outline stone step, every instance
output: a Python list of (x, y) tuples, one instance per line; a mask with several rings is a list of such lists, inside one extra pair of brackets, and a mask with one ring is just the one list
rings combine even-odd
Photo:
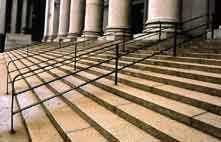
[[(123, 99), (116, 96), (114, 96), (119, 94), (114, 93), (116, 94), (114, 95), (103, 90), (103, 91), (100, 89), (92, 85), (88, 85), (84, 87), (80, 87), (86, 92), (89, 92), (91, 96), (92, 93), (93, 95), (94, 96), (90, 98), (92, 98), (96, 97), (100, 99), (103, 99), (103, 104), (104, 102), (104, 100), (112, 103), (111, 105), (116, 107), (120, 106), (125, 106), (125, 108), (130, 108), (130, 105), (132, 105), (130, 110), (134, 113), (136, 113), (132, 111), (133, 109), (135, 104), (131, 102), (125, 101), (127, 100), (122, 101)], [(160, 131), (165, 131), (170, 134), (169, 135), (169, 136), (178, 138), (177, 134), (178, 135), (182, 135), (185, 136), (182, 133), (183, 131), (177, 132), (176, 134), (170, 133), (171, 131), (165, 128), (162, 128), (162, 126), (159, 126), (161, 125), (165, 126), (167, 122), (163, 120), (165, 120), (165, 119), (169, 121), (169, 120), (173, 120), (154, 112), (150, 111), (154, 114), (157, 115), (156, 118), (160, 116), (161, 116), (162, 120), (159, 122), (158, 120), (158, 123), (160, 123), (156, 129), (160, 129)], [(112, 112), (113, 111), (122, 117), (123, 117), (126, 118), (126, 116), (124, 117), (123, 114), (126, 115), (130, 115), (133, 119), (136, 118), (136, 115), (125, 114), (128, 113), (128, 112), (124, 110), (120, 113), (118, 110), (118, 108), (112, 108)], [(84, 82), (78, 78), (68, 77), (68, 81), (75, 84), (76, 87)], [(82, 78), (83, 76), (88, 78), (91, 79), (96, 78), (91, 75), (87, 74), (89, 73), (81, 72), (83, 73), (79, 73)], [(186, 132), (190, 134), (194, 131), (198, 133), (201, 133), (204, 138), (202, 139), (206, 138), (203, 136), (209, 137), (211, 136), (205, 135), (204, 134), (196, 130), (191, 129), (193, 128), (187, 127), (189, 128), (189, 132), (185, 131)], [(113, 82), (107, 84), (110, 85), (113, 87), (113, 90), (115, 87), (117, 88), (121, 88), (129, 91), (130, 89), (131, 88), (126, 89), (128, 88), (121, 86), (121, 83), (119, 86), (113, 86)], [(175, 121), (174, 121), (173, 125), (175, 122), (176, 124), (187, 128), (186, 126), (182, 124)], [(151, 120), (154, 120), (150, 118), (149, 125), (153, 125), (153, 123), (151, 123)], [(180, 141), (184, 141), (185, 137), (181, 138), (179, 137), (180, 139), (184, 139)], [(134, 96), (135, 94), (139, 94), (139, 92), (135, 93), (136, 92), (133, 92)], [(101, 79), (101, 80), (97, 82), (102, 82), (103, 79)], [(111, 109), (110, 107), (106, 106), (106, 108), (110, 108)], [(176, 128), (177, 127), (174, 127), (174, 131)], [(139, 109), (135, 110), (138, 111), (139, 111)], [(201, 113), (199, 110), (198, 113)], [(136, 105), (139, 107), (142, 107), (140, 106)], [(143, 118), (144, 120), (144, 116), (143, 114)], [(166, 141), (168, 140), (163, 139)], [(105, 84), (107, 83), (106, 81)], [(196, 110), (195, 113), (197, 112)], [(140, 115), (142, 114), (141, 112)], [(131, 121), (132, 121), (132, 120), (128, 120)], [(137, 123), (139, 122), (138, 120)], [(197, 138), (196, 140), (198, 141)], [(121, 95), (120, 97), (122, 97)], [(145, 111), (147, 111), (146, 109)], [(146, 116), (148, 116), (147, 114)], [(97, 86), (97, 83), (96, 84)]]
[[(77, 114), (61, 100), (58, 97), (54, 99), (44, 103), (43, 105), (46, 110), (50, 113), (49, 118), (56, 122), (56, 125), (58, 125), (60, 130), (58, 131), (65, 131), (63, 132), (66, 137), (67, 137), (65, 141), (71, 140), (72, 141), (76, 141), (76, 137), (78, 141), (83, 141), (89, 137), (90, 137), (92, 141), (101, 142), (106, 142), (106, 140), (93, 128), (86, 122)], [(39, 98), (38, 101), (45, 99), (54, 95), (54, 92), (48, 88), (44, 86), (41, 87), (34, 90), (36, 97)], [(48, 73), (41, 73), (40, 75), (32, 76), (28, 81), (29, 83), (33, 85), (37, 83), (39, 84), (44, 82), (45, 77), (48, 78), (53, 78), (53, 76)], [(71, 122), (77, 122), (77, 124), (73, 123)], [(26, 63), (31, 61), (29, 60), (30, 61), (26, 61)]]
[[(63, 91), (63, 90), (65, 88), (63, 84), (59, 84), (57, 82), (49, 85), (53, 85), (53, 86), (56, 85), (57, 87), (54, 88), (59, 88), (59, 87), (61, 88), (61, 89), (58, 90), (58, 91), (60, 90), (60, 91)], [(144, 133), (145, 135), (144, 136), (142, 136), (142, 133), (140, 131), (137, 131), (137, 134), (140, 136), (137, 138), (139, 141), (140, 137), (144, 137), (145, 136), (145, 138), (147, 138), (147, 136), (145, 136), (145, 135), (147, 135), (147, 134)], [(48, 79), (48, 76), (52, 76), (50, 74), (44, 75), (42, 76), (42, 74), (38, 75), (41, 76), (41, 78), (47, 78)], [(130, 130), (130, 129), (133, 129), (131, 128), (129, 129), (128, 131), (133, 131), (133, 132), (136, 132), (137, 127), (135, 130)], [(34, 81), (34, 80), (37, 80), (35, 79), (33, 80), (33, 81), (30, 80), (33, 83), (33, 82), (36, 83), (36, 81)], [(149, 137), (153, 139), (152, 136), (150, 136), (148, 135), (148, 137)], [(56, 72), (55, 70), (57, 69), (54, 69), (52, 72)], [(62, 88), (60, 86), (63, 86)], [(129, 126), (132, 124), (128, 125)], [(42, 92), (41, 94), (43, 94)], [(58, 72), (58, 71), (57, 72)], [(33, 77), (32, 77), (33, 78)], [(48, 93), (47, 93), (48, 94)], [(128, 124), (129, 124), (129, 123)], [(134, 127), (134, 126), (133, 126)], [(116, 128), (115, 128), (116, 129)], [(139, 130), (139, 129), (138, 129)], [(151, 141), (152, 141), (152, 140)]]
[(161, 60), (155, 59), (149, 58), (151, 59), (148, 59), (142, 62), (143, 63), (149, 64), (152, 65), (156, 65), (170, 67), (186, 69), (189, 69), (201, 71), (205, 71), (215, 73), (221, 73), (221, 67), (216, 65), (199, 64), (195, 63), (179, 62), (175, 61)]
[[(181, 77), (174, 76), (172, 75), (168, 75), (160, 73), (150, 72), (151, 71), (146, 71), (147, 69), (141, 65), (142, 66), (138, 66), (141, 64), (138, 64), (134, 65), (132, 70), (129, 72), (125, 72), (128, 74), (133, 76), (140, 77), (147, 76), (144, 78), (148, 79), (164, 83), (173, 85), (184, 88), (198, 91), (203, 93), (207, 93), (216, 96), (220, 96), (221, 92), (220, 87), (221, 89), (221, 85), (213, 83), (200, 81), (193, 79), (189, 79)], [(105, 58), (93, 57), (92, 59), (92, 57), (88, 59), (90, 60), (81, 60), (80, 62), (86, 63), (83, 61), (88, 61), (86, 62), (90, 65), (96, 64), (105, 60)], [(114, 68), (115, 66), (115, 61), (110, 61), (109, 64), (112, 64), (107, 67), (105, 66), (107, 69)], [(123, 61), (122, 63), (120, 60), (119, 65), (122, 66), (129, 64), (130, 62)]]
[[(158, 56), (154, 56), (153, 59), (165, 60), (174, 61), (181, 62), (185, 62), (189, 63), (187, 62), (202, 64), (217, 65), (221, 65), (221, 60), (219, 59), (208, 59), (204, 58), (188, 57), (176, 57), (165, 55), (156, 55)], [(133, 54), (129, 54), (126, 56), (121, 58), (129, 59), (146, 57), (147, 55), (151, 55), (152, 54), (136, 53), (131, 53)], [(113, 55), (113, 53), (111, 52), (105, 52), (108, 54)]]
[[(220, 74), (208, 72), (195, 70), (185, 69), (169, 67), (166, 67), (154, 65), (142, 64), (140, 62), (139, 66), (143, 67), (143, 69), (151, 71), (158, 73), (166, 74), (171, 75), (173, 75), (186, 78), (198, 80), (208, 82), (214, 83), (221, 84), (221, 76)], [(131, 61), (135, 58), (131, 57), (122, 57), (121, 60), (124, 61)], [(134, 66), (130, 68), (139, 68), (138, 66), (134, 65)], [(106, 56), (107, 57), (109, 55), (104, 54), (104, 56)], [(103, 57), (103, 55), (100, 55), (100, 57)]]
[(178, 53), (179, 56), (190, 57), (204, 58), (213, 59), (221, 59), (221, 54), (216, 54), (202, 53)]
[[(10, 115), (11, 107), (8, 106), (11, 106), (11, 96), (7, 95), (3, 95), (2, 91), (0, 94), (0, 117), (1, 115), (0, 124), (0, 141), (3, 142), (29, 142), (31, 139), (27, 133), (25, 126), (24, 128), (25, 123), (22, 118), (23, 116), (19, 114), (14, 116), (14, 125), (16, 129), (16, 133), (12, 135), (14, 136), (12, 137), (13, 136), (9, 133), (10, 123)], [(18, 109), (19, 106), (15, 102), (14, 109)]]
[[(95, 85), (115, 94), (120, 94), (119, 96), (129, 99), (130, 101), (134, 101), (141, 105), (143, 104), (150, 109), (154, 110), (170, 117), (193, 127), (200, 129), (204, 131), (208, 131), (208, 133), (213, 134), (216, 132), (216, 136), (220, 137), (219, 132), (220, 132), (219, 127), (221, 126), (220, 115), (213, 114), (201, 109), (173, 100), (165, 98), (167, 96), (159, 96), (155, 93), (151, 93), (151, 91), (147, 92), (144, 90), (143, 92), (139, 87), (133, 86), (127, 84), (122, 85), (126, 83), (124, 82), (121, 83), (122, 88), (118, 88), (116, 91), (114, 87), (110, 87), (106, 84), (113, 84), (113, 82), (109, 80), (102, 79), (100, 80), (104, 80), (103, 82), (97, 81), (100, 83), (95, 83)], [(119, 74), (120, 81), (122, 78), (135, 81), (132, 83), (137, 84), (135, 83), (139, 82), (141, 83), (139, 85), (147, 84), (151, 84), (153, 86), (163, 86), (163, 85), (145, 80), (139, 79), (132, 77)], [(194, 117), (198, 115), (203, 115), (203, 113), (206, 113), (211, 116), (212, 119), (216, 118), (214, 122), (216, 123), (214, 123), (208, 119), (206, 120), (208, 121), (200, 121), (203, 123), (199, 125), (198, 119), (194, 120)], [(107, 71), (103, 71), (100, 69), (92, 69), (94, 70), (102, 73), (98, 75), (100, 76), (103, 72), (103, 74), (109, 72)], [(204, 130), (205, 126), (205, 124), (207, 125), (206, 130)], [(94, 79), (96, 77), (92, 75), (91, 75)], [(194, 123), (196, 124), (198, 125), (194, 125)], [(111, 79), (112, 77), (108, 78)], [(144, 104), (147, 103), (146, 105)]]
[[(140, 77), (135, 75), (134, 76), (134, 71), (136, 74), (136, 70), (128, 68), (122, 71), (121, 71), (123, 75), (125, 75), (129, 78), (131, 78), (130, 80), (126, 78), (126, 80), (124, 80), (122, 79), (121, 81), (133, 86), (138, 87), (146, 91), (151, 91), (157, 93), (157, 94), (165, 96), (178, 101), (181, 101), (188, 104), (194, 105), (215, 113), (220, 114), (220, 97), (214, 96), (208, 95), (210, 94), (201, 93), (196, 91), (192, 91), (188, 89), (184, 89), (183, 87), (178, 87), (164, 83), (157, 81), (159, 82), (157, 82), (145, 77), (146, 74), (142, 73), (146, 71), (139, 71), (142, 72)], [(159, 87), (164, 85), (169, 86), (174, 88), (174, 90), (178, 90), (178, 94), (177, 94), (172, 91), (166, 89), (162, 90)], [(144, 84), (141, 84), (138, 80), (136, 85), (136, 79), (140, 79), (147, 80), (148, 82)], [(108, 68), (108, 69), (103, 66), (102, 66), (98, 68), (103, 69), (104, 69), (109, 71), (113, 69)], [(84, 63), (85, 67), (89, 65)], [(159, 84), (155, 86), (154, 85), (154, 84)], [(132, 70), (132, 74), (131, 72), (130, 70)], [(135, 79), (135, 81), (133, 80), (132, 79)], [(129, 73), (126, 72), (129, 71)], [(187, 95), (190, 94), (192, 95)]]
[[(74, 92), (69, 92), (68, 95), (65, 95), (65, 99), (66, 98), (72, 102), (79, 110), (89, 117), (114, 137), (119, 141), (131, 141), (132, 139), (135, 141), (142, 141), (145, 139), (152, 141), (158, 141), (158, 140), (139, 129), (122, 119), (115, 115), (111, 112), (108, 111), (102, 107), (83, 96), (79, 97), (78, 95), (81, 95)], [(55, 82), (50, 84), (54, 89), (55, 87), (58, 92), (62, 92), (69, 89), (70, 86), (64, 84), (63, 85), (61, 81), (57, 81)], [(131, 137), (132, 135), (128, 134), (132, 132), (134, 133), (133, 138)], [(57, 69), (56, 73), (61, 73)], [(118, 131), (122, 129), (124, 129), (124, 131)], [(61, 89), (60, 85), (61, 86), (63, 87)]]
[[(24, 116), (24, 118), (27, 124), (27, 128), (29, 132), (30, 136), (33, 141), (40, 141), (44, 142), (51, 141), (62, 142), (63, 140), (62, 138), (57, 131), (50, 121), (48, 117), (40, 106), (36, 106), (36, 107), (31, 108), (22, 112)], [(36, 103), (37, 101), (35, 97), (34, 97), (32, 93), (26, 93), (19, 96), (18, 95), (18, 100), (22, 108), (28, 105), (29, 104)], [(21, 84), (21, 82), (20, 80), (18, 84), (20, 84), (23, 86), (26, 84)], [(42, 131), (39, 131), (40, 130)]]

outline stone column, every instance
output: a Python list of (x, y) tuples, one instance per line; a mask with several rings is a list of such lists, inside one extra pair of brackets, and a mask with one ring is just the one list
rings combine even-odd
[(46, 0), (45, 16), (44, 31), (44, 35), (42, 41), (47, 41), (47, 37), (49, 34), (49, 17), (50, 13), (49, 15), (50, 9), (50, 0)]
[(103, 0), (86, 0), (86, 9), (85, 20), (84, 33), (83, 37), (84, 36), (87, 38), (95, 38), (99, 37), (102, 31), (103, 15), (103, 7), (104, 3)]
[(60, 3), (59, 0), (50, 0), (49, 9), (49, 20), (48, 33), (49, 37), (48, 41), (51, 41), (55, 39), (58, 33), (59, 17), (59, 7)]
[(22, 33), (26, 33), (27, 29), (27, 18), (28, 12), (27, 14), (28, 6), (28, 0), (23, 0), (22, 3), (23, 1), (22, 6), (22, 14), (21, 27), (21, 31)]
[[(159, 22), (157, 21), (166, 22), (179, 22), (180, 18), (180, 12), (181, 0), (149, 0), (148, 13), (148, 20), (146, 22), (146, 26), (144, 31), (147, 31), (149, 26), (148, 25), (149, 23), (154, 22)], [(170, 31), (173, 29), (169, 30)]]
[(69, 28), (69, 21), (70, 11), (70, 7), (71, 1), (69, 0), (61, 0), (60, 3), (60, 12), (59, 21), (59, 25), (58, 38), (61, 39), (65, 38), (65, 36), (67, 36)]
[(11, 20), (11, 27), (10, 25), (11, 29), (11, 33), (16, 33), (17, 18), (18, 4), (18, 0), (12, 0), (12, 5)]
[(131, 35), (130, 32), (131, 27), (130, 25), (131, 5), (131, 0), (109, 0), (108, 25), (106, 29), (106, 34), (112, 34), (116, 35), (113, 37), (118, 38), (116, 37), (122, 38), (123, 36), (127, 36), (127, 37)]
[(5, 27), (6, 13), (6, 0), (1, 0), (0, 3), (0, 22), (1, 20), (0, 29), (0, 51), (1, 53), (4, 52), (5, 46)]
[(70, 40), (75, 39), (79, 36), (80, 36), (82, 31), (84, 18), (85, 8), (85, 0), (71, 0), (70, 16), (69, 29), (69, 35), (68, 37)]

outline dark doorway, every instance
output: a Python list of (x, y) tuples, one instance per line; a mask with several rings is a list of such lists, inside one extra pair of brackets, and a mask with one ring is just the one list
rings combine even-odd
[(214, 20), (214, 24), (215, 28), (219, 28), (219, 27), (221, 24), (221, 17), (220, 19), (221, 15), (221, 0), (215, 0), (215, 11), (213, 19)]
[(132, 5), (132, 32), (133, 34), (142, 33), (143, 29), (143, 25), (144, 11), (144, 4), (143, 2), (141, 3), (136, 3)]
[(43, 37), (44, 31), (44, 27), (45, 13), (46, 1), (44, 0), (33, 0), (33, 4), (32, 21), (32, 40), (35, 41), (41, 41)]

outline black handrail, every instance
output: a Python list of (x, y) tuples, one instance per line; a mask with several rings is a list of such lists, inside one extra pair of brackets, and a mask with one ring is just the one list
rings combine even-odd
[[(94, 79), (84, 83), (76, 87), (74, 85), (72, 88), (61, 93), (59, 93), (51, 97), (45, 99), (36, 103), (29, 105), (19, 110), (15, 111), (13, 111), (13, 107), (12, 107), (11, 116), (11, 131), (14, 131), (13, 122), (13, 115), (40, 104), (50, 100), (56, 97), (61, 96), (73, 90), (81, 87), (97, 80), (110, 75), (113, 73), (115, 73), (115, 84), (117, 84), (117, 73), (118, 71), (123, 69), (140, 62), (146, 59), (162, 53), (165, 51), (169, 50), (172, 48), (176, 48), (177, 45), (181, 46), (180, 45), (185, 42), (182, 42), (178, 44), (177, 43), (177, 34), (179, 34), (177, 30), (177, 28), (178, 24), (176, 22), (175, 26), (175, 30), (174, 32), (175, 34), (158, 42), (152, 44), (148, 46), (149, 47), (158, 44), (163, 41), (165, 41), (169, 39), (174, 39), (175, 41), (173, 46), (162, 50), (147, 57), (139, 60), (123, 67), (119, 68), (119, 70), (116, 66), (115, 70), (114, 70), (109, 73), (103, 75)], [(78, 73), (89, 69), (93, 67), (96, 67), (102, 64), (110, 61), (115, 59), (116, 60), (116, 64), (118, 64), (118, 59), (123, 56), (127, 55), (131, 53), (134, 53), (135, 50), (139, 50), (145, 48), (147, 47), (145, 47), (144, 47), (130, 51), (121, 55), (119, 55), (119, 45), (125, 43), (125, 41), (117, 43), (116, 43), (112, 45), (109, 45), (105, 47), (98, 49), (93, 50), (86, 53), (81, 54), (80, 56), (78, 54), (77, 59), (78, 57), (82, 56), (87, 55), (93, 52), (99, 51), (109, 47), (115, 46), (116, 48), (115, 47), (116, 56), (104, 61), (100, 62), (97, 64), (92, 65), (88, 67), (71, 73), (57, 78), (44, 83), (45, 84), (40, 84), (33, 87), (29, 89), (24, 90), (19, 92), (15, 92), (15, 84), (16, 78), (17, 78), (26, 74), (27, 73), (18, 74), (20, 75), (15, 76), (12, 82), (12, 105), (13, 105), (14, 102), (13, 97), (19, 95), (17, 94), (23, 93), (26, 91), (30, 91), (43, 85), (59, 80), (64, 78)], [(145, 34), (137, 38), (148, 36), (146, 35), (150, 34), (154, 34), (152, 33), (147, 33), (149, 34)], [(160, 32), (162, 32), (162, 29), (160, 29)], [(34, 72), (34, 70), (30, 71), (33, 72)], [(29, 73), (31, 72), (26, 72)]]
[[(9, 76), (10, 73), (9, 68), (11, 63), (22, 60), (22, 59), (26, 59), (27, 58), (36, 56), (40, 54), (49, 52), (54, 51), (61, 48), (61, 47), (56, 47), (58, 48), (55, 48), (47, 50), (42, 51), (37, 53), (33, 53), (32, 55), (20, 58), (14, 59), (15, 60), (10, 60), (7, 64), (6, 69), (7, 67), (7, 84), (6, 88), (7, 92), (6, 91), (7, 95), (9, 93), (8, 90)], [(86, 42), (95, 40), (93, 39), (86, 39), (88, 40), (80, 41), (76, 41), (74, 44), (72, 43), (68, 45), (66, 45), (63, 47), (62, 48), (65, 48), (71, 46), (75, 44), (75, 45), (78, 44), (76, 45)], [(63, 57), (62, 55), (61, 57)]]
[[(105, 44), (100, 44), (103, 45), (107, 44), (112, 43), (112, 44), (104, 46), (105, 47), (97, 48), (96, 46), (92, 48), (88, 48), (91, 49), (96, 48), (93, 50), (89, 51), (85, 53), (83, 53), (74, 57), (75, 58), (81, 58), (79, 57), (87, 55), (93, 53), (94, 53), (98, 51), (100, 51), (106, 49), (108, 50), (106, 51), (113, 49), (109, 47), (111, 47), (117, 44), (120, 44), (128, 42), (126, 41), (127, 42), (123, 41), (123, 42), (120, 40), (116, 40), (116, 42), (115, 40), (113, 44), (113, 41), (104, 43)], [(73, 57), (68, 57), (70, 58), (67, 58), (63, 60), (53, 63), (49, 65), (42, 66), (42, 67), (27, 71), (21, 74), (16, 75), (19, 76), (35, 72), (36, 71), (43, 69), (45, 70), (42, 71), (37, 73), (40, 73), (41, 73), (52, 69), (56, 67), (53, 67), (57, 64), (63, 63), (67, 61), (71, 61), (72, 62)], [(149, 33), (136, 37), (137, 38), (143, 37), (153, 33), (157, 33), (155, 32), (157, 31)], [(48, 69), (44, 69), (46, 68), (50, 66), (51, 67), (53, 68)], [(69, 64), (69, 62), (64, 64), (63, 65)], [(67, 55), (73, 54), (71, 53)], [(36, 73), (32, 74), (35, 75)], [(17, 80), (18, 79), (14, 80), (17, 81)], [(25, 76), (28, 77), (29, 77), (29, 76)], [(153, 36), (152, 34), (151, 36)], [(64, 56), (63, 54), (62, 56)], [(31, 76), (33, 75), (29, 75)], [(16, 78), (18, 78), (17, 76)], [(158, 34), (158, 31), (157, 32)], [(116, 43), (117, 42), (119, 43)]]

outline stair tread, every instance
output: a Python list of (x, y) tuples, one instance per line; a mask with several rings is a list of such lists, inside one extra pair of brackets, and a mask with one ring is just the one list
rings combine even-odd
[(151, 59), (146, 60), (148, 61), (161, 62), (175, 64), (186, 65), (195, 66), (206, 67), (213, 68), (217, 68), (221, 69), (221, 67), (216, 65), (208, 65), (193, 63), (180, 62), (176, 61), (169, 61), (165, 60), (167, 61), (163, 60)]
[[(64, 141), (62, 139), (56, 130), (51, 123), (41, 107), (39, 106), (35, 106), (37, 107), (34, 107), (24, 111), (23, 112), (24, 117), (27, 123), (27, 126), (31, 135), (31, 138), (35, 141), (43, 141), (47, 142), (48, 141), (60, 142)], [(28, 92), (23, 94), (18, 96), (18, 97), (21, 107), (24, 107), (28, 105), (29, 104), (37, 102), (37, 101), (32, 94), (33, 93)]]
[[(208, 61), (206, 60), (211, 61), (220, 61), (221, 63), (221, 59), (214, 59), (216, 58), (212, 59), (202, 58), (193, 57), (183, 56), (185, 57), (181, 56), (174, 57), (167, 55), (156, 55), (156, 57), (161, 57), (168, 58), (168, 60), (171, 60), (175, 58), (176, 59), (187, 59), (200, 60), (205, 61), (203, 60)], [(147, 55), (152, 55), (150, 54), (145, 54), (141, 53), (137, 54), (139, 53), (135, 54), (137, 53), (132, 53), (132, 55), (136, 55), (134, 56), (139, 55), (140, 55), (140, 54), (144, 56)]]
[[(161, 73), (157, 73), (149, 71), (137, 69), (134, 69), (129, 67), (124, 70), (127, 70), (143, 74), (154, 76), (161, 78), (168, 79), (168, 80), (172, 80), (180, 82), (182, 82), (195, 85), (199, 85), (204, 87), (208, 87), (212, 89), (216, 89), (219, 90), (221, 89), (221, 85), (213, 83), (202, 81), (197, 80), (193, 79), (183, 78), (185, 77), (180, 77), (172, 75), (163, 74)], [(105, 63), (103, 64), (101, 65), (103, 65), (111, 67), (114, 67), (114, 65), (109, 64)], [(86, 60), (82, 60), (84, 61), (92, 63), (96, 63), (98, 62)], [(129, 62), (124, 62), (127, 63)], [(119, 68), (121, 67), (120, 65)], [(146, 66), (145, 64), (144, 66)]]
[[(169, 92), (182, 96), (189, 98), (195, 99), (201, 101), (209, 103), (217, 106), (221, 106), (221, 98), (216, 96), (212, 96), (207, 94), (195, 91), (182, 88), (173, 86), (171, 85), (169, 85), (161, 83), (161, 85), (157, 84), (159, 83), (153, 83), (155, 82), (153, 81), (152, 80), (150, 86), (155, 88), (156, 88), (167, 91), (168, 92)], [(144, 80), (140, 81), (140, 78), (137, 82), (140, 83), (145, 82), (148, 80)], [(149, 86), (149, 80), (148, 83), (142, 83), (144, 84)], [(131, 76), (127, 76), (125, 79), (127, 79), (129, 77), (131, 78)], [(135, 78), (137, 79), (132, 81), (134, 81), (138, 80), (138, 78)], [(153, 85), (154, 85), (156, 84), (156, 86), (154, 87)], [(153, 84), (152, 86), (151, 85), (152, 84)]]
[[(211, 139), (211, 141), (219, 141), (219, 140), (213, 137), (203, 133), (199, 131), (185, 125), (160, 114), (144, 108), (131, 102), (131, 103), (122, 104), (118, 104), (117, 107), (122, 110), (130, 114), (134, 117), (138, 118), (146, 123), (175, 138), (182, 141), (189, 141), (192, 142), (192, 140), (198, 141), (207, 140)], [(114, 98), (113, 100), (120, 98), (107, 92), (92, 85), (88, 85), (84, 87), (82, 87), (82, 88), (87, 91), (92, 93), (94, 95), (111, 103), (112, 103), (112, 101), (106, 98), (104, 99), (103, 96), (106, 95), (110, 96)], [(87, 73), (83, 72), (81, 74), (82, 76), (86, 76), (88, 77)], [(186, 140), (186, 136), (188, 136), (192, 137), (191, 139), (187, 140)], [(82, 82), (76, 84), (80, 84), (83, 82), (79, 80), (75, 80), (75, 82)], [(121, 84), (120, 83), (117, 87), (121, 88)], [(111, 85), (114, 89), (113, 81)], [(105, 84), (108, 82), (101, 82)]]
[[(104, 78), (97, 81), (99, 82), (106, 85), (111, 86), (111, 88), (116, 89), (117, 89), (133, 96), (140, 98), (158, 105), (163, 107), (180, 113), (189, 117), (193, 117), (203, 113), (205, 112), (212, 115), (205, 115), (210, 118), (207, 119), (203, 119), (204, 117), (203, 118), (202, 116), (202, 121), (213, 126), (217, 127), (221, 127), (221, 116), (207, 112), (205, 110), (186, 104), (176, 101), (148, 92), (137, 89), (124, 84), (120, 83), (116, 86), (113, 86), (113, 82), (107, 79), (104, 79)], [(90, 78), (95, 78), (96, 76), (97, 75), (93, 75), (85, 72), (81, 74)], [(133, 77), (131, 79), (129, 76), (125, 76), (124, 78), (130, 80), (135, 80), (137, 79)], [(143, 82), (142, 78), (137, 80), (139, 82)], [(201, 120), (201, 117), (197, 117), (198, 120)], [(120, 73), (119, 75), (120, 79), (122, 77)]]
[[(56, 120), (63, 129), (71, 139), (72, 141), (76, 141), (75, 136), (78, 136), (78, 140), (81, 141), (85, 140), (86, 139), (85, 136), (87, 136), (91, 138), (91, 140), (93, 140), (97, 142), (104, 142), (107, 140), (101, 135), (84, 120), (79, 116), (76, 112), (72, 111), (70, 107), (58, 98), (53, 98), (55, 99), (51, 100), (50, 101), (45, 103), (52, 114)], [(49, 91), (47, 87), (43, 86), (43, 87), (36, 89), (37, 92), (42, 99), (54, 95), (53, 93)], [(61, 82), (56, 82), (56, 85), (59, 85), (59, 88), (61, 88)], [(56, 87), (54, 84), (51, 86)]]
[[(49, 110), (51, 114), (52, 114), (56, 121), (67, 134), (71, 139), (72, 141), (76, 141), (75, 136), (77, 136), (78, 140), (82, 141), (86, 139), (85, 136), (90, 137), (92, 141), (101, 142), (106, 142), (106, 139), (93, 128), (84, 120), (69, 107), (63, 102), (58, 98), (54, 98), (54, 99), (44, 103)], [(42, 86), (34, 90), (38, 95), (41, 99), (46, 99), (46, 98), (54, 95), (46, 86)], [(38, 84), (42, 83), (37, 77), (36, 75), (27, 79), (28, 82), (32, 85)], [(53, 78), (49, 73), (45, 72), (37, 75), (41, 77), (41, 78), (48, 79), (52, 79)], [(60, 80), (55, 83), (60, 85)], [(59, 86), (59, 88), (65, 89), (67, 88), (63, 87)], [(21, 85), (24, 86), (24, 85), (25, 84)]]
[[(132, 142), (136, 141), (138, 142), (142, 142), (145, 140), (156, 142), (160, 141), (150, 135), (139, 129), (133, 125), (119, 117), (111, 112), (107, 110), (103, 107), (99, 105), (87, 98), (83, 96), (80, 99), (76, 100), (74, 96), (77, 94), (79, 93), (74, 91), (73, 94), (76, 94), (74, 95), (65, 95), (65, 97), (69, 99), (73, 103), (76, 105), (83, 111), (88, 115), (95, 121), (104, 128), (108, 131), (120, 141), (128, 142)], [(133, 135), (130, 134), (134, 133), (133, 134)]]
[[(141, 63), (139, 63), (135, 64), (141, 66), (145, 67), (158, 68), (158, 69), (169, 70), (176, 71), (180, 72), (191, 73), (199, 75), (208, 76), (219, 78), (221, 79), (221, 75), (220, 74), (206, 71), (202, 71), (191, 69), (185, 69), (181, 68), (169, 67), (157, 65), (153, 65)], [(123, 63), (128, 63), (128, 61), (121, 61), (123, 60), (119, 61)], [(104, 58), (97, 57), (97, 59), (102, 59)]]

